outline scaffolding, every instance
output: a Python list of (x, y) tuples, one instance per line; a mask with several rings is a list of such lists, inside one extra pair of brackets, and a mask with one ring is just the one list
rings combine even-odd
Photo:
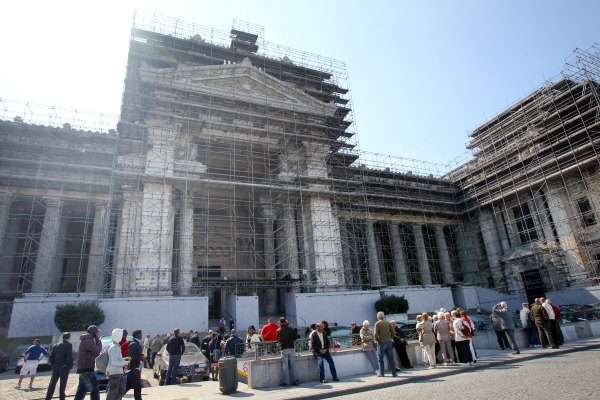
[(263, 315), (282, 310), (282, 293), (441, 285), (478, 285), (513, 294), (563, 290), (597, 283), (600, 263), (598, 123), (599, 46), (573, 53), (561, 78), (546, 84), (472, 132), (468, 156), (444, 165), (359, 150), (346, 67), (344, 62), (266, 42), (263, 28), (237, 19), (228, 33), (148, 12), (135, 11), (120, 118), (16, 102), (0, 101), (1, 189), (0, 229), (2, 236), (1, 294), (6, 301), (25, 293), (94, 293), (109, 297), (148, 296), (208, 296), (212, 316), (223, 310), (225, 294), (259, 295)]

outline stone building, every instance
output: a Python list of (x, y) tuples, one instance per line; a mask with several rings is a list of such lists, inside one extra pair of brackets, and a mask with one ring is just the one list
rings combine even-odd
[(22, 114), (4, 115), (0, 124), (0, 249), (0, 291), (8, 311), (13, 298), (62, 294), (88, 294), (107, 299), (207, 297), (210, 319), (228, 312), (227, 295), (256, 296), (260, 315), (286, 312), (286, 293), (343, 292), (411, 288), (485, 287), (518, 299), (597, 286), (600, 251), (599, 214), (599, 48), (574, 53), (560, 80), (545, 85), (472, 132), (469, 147), (473, 156), (463, 164), (441, 165), (361, 152), (358, 148), (344, 63), (265, 42), (259, 28), (245, 24), (225, 33), (165, 18), (158, 23), (154, 14), (137, 13), (133, 26), (120, 120), (112, 126), (64, 124), (41, 122)]

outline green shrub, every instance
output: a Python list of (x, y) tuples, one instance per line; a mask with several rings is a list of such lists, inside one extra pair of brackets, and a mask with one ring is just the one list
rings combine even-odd
[(102, 310), (97, 302), (91, 301), (81, 302), (81, 303), (57, 305), (54, 320), (55, 325), (61, 332), (80, 331), (84, 331), (91, 325), (99, 325), (103, 323), (105, 319), (104, 311)]
[(379, 300), (375, 302), (375, 308), (376, 312), (382, 311), (385, 314), (394, 314), (405, 313), (408, 311), (409, 305), (408, 301), (403, 296), (399, 297), (392, 295), (388, 296), (384, 296)]

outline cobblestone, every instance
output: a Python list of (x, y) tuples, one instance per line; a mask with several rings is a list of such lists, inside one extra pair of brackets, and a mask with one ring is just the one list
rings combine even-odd
[(445, 393), (449, 398), (472, 399), (496, 398), (507, 399), (528, 399), (545, 398), (574, 400), (579, 399), (600, 399), (600, 392), (595, 382), (597, 382), (599, 349), (595, 349), (551, 357), (498, 366), (492, 366), (488, 369), (475, 370), (471, 372), (436, 378), (379, 390), (370, 391), (339, 397), (350, 400), (359, 400), (371, 399), (384, 400), (401, 399), (405, 400), (416, 399), (434, 399), (447, 396), (439, 396)]

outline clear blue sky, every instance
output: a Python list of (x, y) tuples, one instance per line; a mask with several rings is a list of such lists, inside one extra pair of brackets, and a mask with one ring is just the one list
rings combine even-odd
[(115, 114), (119, 113), (133, 9), (138, 8), (228, 31), (236, 18), (264, 26), (266, 41), (345, 61), (347, 66), (361, 150), (435, 162), (445, 163), (464, 152), (469, 132), (561, 71), (566, 57), (576, 48), (588, 48), (600, 39), (600, 1), (515, 0), (479, 1), (469, 0), (359, 1), (355, 0), (253, 1), (157, 1), (25, 1), (4, 3), (0, 17), (2, 60), (0, 64), (0, 98)]

